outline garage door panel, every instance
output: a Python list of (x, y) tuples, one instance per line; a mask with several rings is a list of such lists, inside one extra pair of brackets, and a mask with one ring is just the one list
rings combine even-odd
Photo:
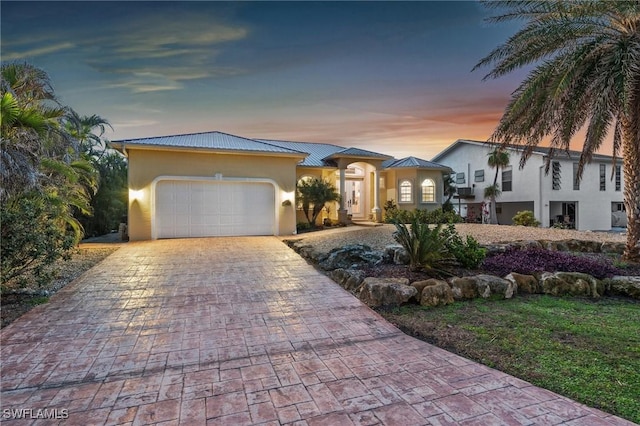
[(186, 181), (160, 181), (156, 187), (155, 216), (156, 238), (172, 238), (245, 235), (273, 235), (275, 231), (275, 190), (272, 184), (252, 182)]

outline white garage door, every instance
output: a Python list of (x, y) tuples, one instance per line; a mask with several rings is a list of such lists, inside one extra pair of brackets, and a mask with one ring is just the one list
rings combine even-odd
[(156, 188), (155, 211), (156, 238), (170, 238), (253, 235), (275, 235), (275, 190), (273, 185), (266, 183), (214, 181), (175, 181), (168, 180), (158, 182)]

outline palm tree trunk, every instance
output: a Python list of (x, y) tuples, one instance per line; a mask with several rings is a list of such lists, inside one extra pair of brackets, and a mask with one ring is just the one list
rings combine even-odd
[[(497, 216), (496, 201), (496, 196), (492, 195), (490, 199), (491, 204), (490, 209), (490, 224), (498, 224)], [(496, 172), (493, 183), (494, 191), (497, 191), (497, 181), (499, 172), (499, 168), (500, 167), (496, 166)]]
[(640, 262), (640, 84), (636, 84), (631, 100), (629, 108), (630, 114), (621, 121), (622, 128), (623, 161), (624, 183), (624, 202), (627, 214), (627, 239), (625, 251), (623, 256), (626, 261)]

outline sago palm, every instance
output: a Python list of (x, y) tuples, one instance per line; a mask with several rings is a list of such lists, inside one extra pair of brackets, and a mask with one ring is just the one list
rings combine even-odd
[(640, 262), (640, 1), (490, 1), (484, 3), (498, 13), (490, 21), (497, 22), (520, 20), (524, 27), (479, 62), (474, 69), (490, 65), (494, 67), (484, 78), (498, 78), (524, 66), (536, 65), (513, 94), (497, 127), (492, 136), (493, 140), (507, 144), (518, 144), (524, 146), (520, 164), (524, 166), (534, 147), (547, 140), (551, 148), (547, 169), (555, 150), (568, 150), (573, 139), (582, 128), (586, 131), (578, 168), (578, 180), (582, 175), (583, 169), (611, 132), (613, 136), (613, 156), (615, 160), (622, 154), (624, 177), (624, 202), (628, 218), (627, 239), (624, 259)]

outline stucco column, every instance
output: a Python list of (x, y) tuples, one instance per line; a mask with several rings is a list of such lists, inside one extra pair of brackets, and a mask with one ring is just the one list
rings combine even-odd
[(378, 223), (382, 222), (382, 214), (381, 209), (379, 203), (380, 181), (379, 172), (377, 168), (374, 171), (374, 206), (372, 210), (373, 218), (374, 222)]
[(345, 173), (346, 169), (341, 166), (339, 170), (340, 178), (340, 186), (339, 191), (340, 195), (338, 215), (338, 220), (340, 224), (347, 224), (348, 222), (347, 215), (347, 211), (344, 207), (344, 200), (346, 197), (346, 180)]

